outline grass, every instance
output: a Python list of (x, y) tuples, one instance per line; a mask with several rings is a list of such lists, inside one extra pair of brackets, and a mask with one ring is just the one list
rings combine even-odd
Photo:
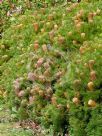
[(21, 128), (18, 127), (17, 129), (17, 122), (13, 121), (11, 117), (10, 112), (4, 104), (0, 104), (0, 136), (33, 136), (33, 132), (30, 130), (25, 129)]
[(33, 136), (32, 132), (29, 130), (20, 129), (16, 128), (18, 129), (12, 128), (14, 127), (14, 123), (1, 123), (0, 126), (0, 136), (19, 136), (17, 135), (22, 136)]

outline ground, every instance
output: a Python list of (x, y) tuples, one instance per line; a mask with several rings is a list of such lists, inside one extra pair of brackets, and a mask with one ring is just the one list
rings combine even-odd
[(17, 135), (22, 136), (32, 136), (33, 135), (31, 130), (25, 130), (19, 127), (18, 123), (12, 120), (12, 118), (11, 118), (9, 110), (3, 105), (0, 105), (0, 136), (19, 136)]

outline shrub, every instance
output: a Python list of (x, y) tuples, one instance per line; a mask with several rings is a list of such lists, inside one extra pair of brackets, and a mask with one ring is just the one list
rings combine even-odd
[[(19, 16), (15, 15), (11, 16), (9, 22), (11, 24), (9, 28), (4, 31), (1, 43), (0, 51), (2, 55), (0, 62), (1, 66), (0, 69), (0, 73), (1, 79), (0, 84), (6, 89), (9, 96), (8, 99), (11, 110), (13, 114), (16, 114), (16, 117), (20, 120), (31, 119), (40, 124), (46, 128), (53, 129), (53, 134), (54, 132), (57, 136), (59, 132), (65, 134), (70, 131), (76, 136), (92, 135), (93, 134), (100, 135), (101, 129), (101, 116), (97, 116), (96, 123), (100, 125), (95, 127), (95, 124), (92, 124), (95, 114), (101, 113), (101, 104), (102, 92), (101, 94), (102, 79), (101, 81), (102, 73), (100, 67), (102, 65), (101, 58), (102, 53), (100, 44), (102, 40), (101, 39), (102, 32), (101, 27), (101, 2), (88, 3), (84, 2), (80, 4), (76, 3), (68, 5), (64, 8), (62, 8), (62, 5), (57, 6), (50, 9), (44, 7), (36, 10), (37, 11), (30, 10), (26, 10), (24, 14)], [(90, 6), (92, 9), (90, 12)], [(95, 128), (95, 132), (93, 128)]]

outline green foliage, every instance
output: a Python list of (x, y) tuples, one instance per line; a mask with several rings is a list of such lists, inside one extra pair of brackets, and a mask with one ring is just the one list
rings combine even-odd
[(94, 109), (91, 113), (91, 119), (90, 119), (88, 124), (86, 130), (88, 136), (92, 136), (96, 135), (101, 136), (102, 128), (102, 106), (97, 107), (95, 110)]
[[(96, 116), (101, 113), (102, 93), (102, 88), (101, 90), (102, 82), (102, 68), (100, 67), (102, 64), (101, 58), (102, 50), (101, 44), (102, 40), (102, 30), (101, 23), (102, 25), (101, 16), (101, 1), (89, 3), (85, 2), (78, 4), (77, 3), (65, 5), (60, 4), (55, 7), (51, 6), (51, 8), (43, 6), (43, 5), (40, 1), (36, 1), (41, 8), (34, 9), (30, 10), (25, 10), (25, 13), (21, 15), (14, 14), (8, 19), (9, 27), (4, 30), (2, 39), (0, 42), (0, 58), (1, 56), (0, 65), (0, 79), (1, 77), (0, 85), (7, 91), (9, 104), (11, 110), (14, 115), (16, 113), (18, 120), (31, 119), (48, 129), (52, 129), (55, 134), (61, 133), (65, 134), (70, 131), (74, 136), (78, 136), (101, 135), (101, 122), (102, 124), (101, 116)], [(53, 1), (47, 1), (49, 4), (53, 5)], [(95, 116), (97, 117), (94, 123)]]

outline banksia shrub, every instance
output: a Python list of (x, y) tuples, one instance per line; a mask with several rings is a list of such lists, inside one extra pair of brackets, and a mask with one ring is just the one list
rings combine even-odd
[[(71, 71), (70, 73), (66, 74), (66, 80), (65, 85), (69, 84), (70, 88), (67, 90), (70, 92), (68, 92), (70, 100), (69, 119), (69, 123), (71, 128), (75, 134), (76, 136), (89, 135), (93, 134), (100, 135), (102, 128), (101, 126), (97, 127), (97, 131), (98, 130), (95, 134), (95, 131), (91, 130), (93, 128), (89, 128), (87, 127), (92, 127), (91, 121), (93, 120), (93, 115), (95, 119), (95, 113), (97, 118), (97, 114), (101, 114), (101, 110), (97, 110), (101, 108), (101, 102), (102, 104), (101, 98), (101, 94), (102, 88), (101, 90), (102, 83), (102, 79), (101, 81), (102, 72), (100, 71), (100, 67), (102, 64), (100, 57), (101, 59), (102, 49), (101, 51), (101, 46), (95, 45), (90, 45), (84, 53), (85, 54), (76, 55), (75, 60), (70, 67)], [(88, 130), (88, 134), (87, 135), (86, 129)], [(100, 122), (102, 123), (102, 121), (100, 118)], [(100, 113), (96, 113), (96, 111), (98, 112)], [(77, 57), (78, 55), (78, 59)], [(91, 76), (90, 74), (91, 72)], [(90, 133), (89, 131), (90, 129)]]
[[(81, 3), (68, 3), (68, 5), (60, 5), (50, 9), (46, 7), (40, 8), (33, 11), (27, 10), (23, 15), (19, 16), (12, 16), (9, 21), (11, 25), (8, 29), (4, 31), (3, 37), (0, 43), (0, 58), (0, 76), (1, 80), (0, 82), (7, 92), (9, 104), (12, 112), (20, 120), (31, 120), (44, 127), (48, 129), (52, 129), (54, 135), (63, 134), (63, 135), (67, 134), (71, 131), (75, 136), (80, 136), (101, 135), (101, 125), (102, 121), (101, 116), (97, 116), (96, 114), (101, 114), (102, 94), (102, 78), (101, 80), (102, 74), (101, 70), (102, 60), (101, 62), (102, 56), (101, 37), (102, 33), (101, 24), (101, 2), (97, 2), (91, 3), (83, 2)], [(93, 123), (95, 116), (96, 116), (95, 122)]]

